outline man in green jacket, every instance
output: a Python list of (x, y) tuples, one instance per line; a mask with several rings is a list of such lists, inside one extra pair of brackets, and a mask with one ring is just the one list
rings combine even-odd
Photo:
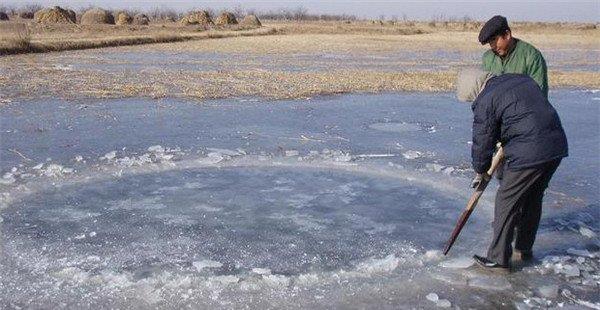
[(485, 52), (483, 56), (483, 69), (498, 75), (508, 73), (526, 74), (533, 78), (540, 87), (544, 95), (548, 98), (548, 88), (547, 65), (540, 51), (528, 43), (513, 37), (505, 17), (497, 15), (488, 20), (480, 31), (478, 39), (482, 45), (489, 44), (491, 49)]

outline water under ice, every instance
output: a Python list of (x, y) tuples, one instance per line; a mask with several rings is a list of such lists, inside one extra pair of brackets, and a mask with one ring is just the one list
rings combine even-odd
[(571, 157), (564, 162), (550, 189), (536, 250), (538, 262), (510, 276), (485, 275), (473, 270), (471, 255), (483, 253), (489, 237), (492, 195), (487, 193), (448, 258), (439, 253), (469, 194), (469, 107), (457, 104), (450, 94), (409, 94), (353, 95), (276, 103), (216, 101), (201, 105), (192, 102), (125, 100), (94, 102), (16, 102), (0, 110), (2, 147), (0, 210), (0, 307), (107, 307), (315, 308), (425, 308), (458, 306), (462, 308), (597, 306), (599, 260), (597, 234), (598, 195), (597, 162), (589, 156), (598, 153), (587, 146), (598, 141), (598, 107), (593, 92), (563, 91), (551, 93), (570, 137)]

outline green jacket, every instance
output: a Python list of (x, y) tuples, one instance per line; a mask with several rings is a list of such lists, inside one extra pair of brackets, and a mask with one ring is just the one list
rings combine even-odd
[(523, 74), (527, 74), (536, 81), (547, 98), (548, 96), (548, 88), (547, 65), (540, 51), (528, 43), (515, 38), (516, 42), (515, 46), (503, 60), (491, 50), (486, 51), (483, 55), (483, 69), (496, 74), (512, 73)]

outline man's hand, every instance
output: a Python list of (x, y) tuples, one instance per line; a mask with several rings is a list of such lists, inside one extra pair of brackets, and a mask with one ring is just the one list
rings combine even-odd
[(486, 180), (487, 182), (489, 179), (490, 178), (486, 175), (488, 174), (481, 174), (477, 173), (471, 182), (471, 188), (476, 188), (480, 185), (482, 181)]

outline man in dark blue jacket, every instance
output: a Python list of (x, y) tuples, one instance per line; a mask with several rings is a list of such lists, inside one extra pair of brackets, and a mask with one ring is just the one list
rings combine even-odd
[(472, 109), (474, 113), (472, 147), (472, 164), (476, 174), (472, 186), (477, 186), (490, 166), (496, 144), (500, 142), (504, 150), (505, 160), (502, 179), (496, 196), (493, 226), (493, 238), (486, 257), (474, 256), (475, 261), (483, 267), (496, 268), (507, 271), (510, 265), (513, 237), (515, 241), (515, 251), (523, 260), (532, 259), (532, 248), (540, 220), (543, 194), (548, 185), (562, 158), (568, 156), (567, 140), (557, 112), (548, 101), (535, 81), (529, 76), (520, 74), (506, 74), (498, 76), (476, 69), (469, 69), (461, 71), (457, 84), (457, 97), (462, 101), (472, 102)]

